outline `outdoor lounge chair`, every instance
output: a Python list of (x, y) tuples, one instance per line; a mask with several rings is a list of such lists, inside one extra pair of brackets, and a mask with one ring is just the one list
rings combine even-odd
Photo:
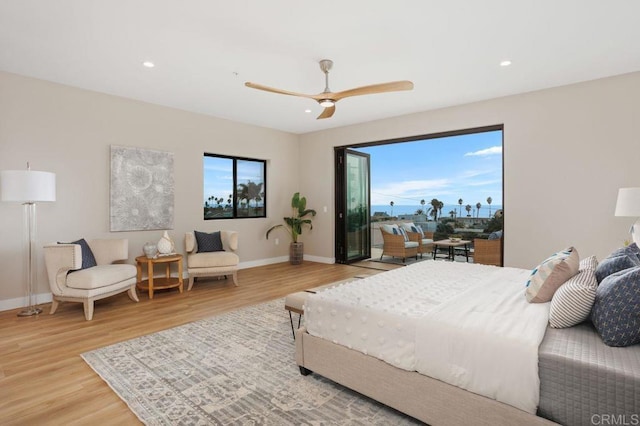
[(417, 241), (409, 241), (397, 225), (381, 225), (380, 230), (384, 241), (382, 253), (380, 259), (384, 256), (389, 256), (402, 258), (403, 264), (407, 257), (414, 257), (417, 259), (419, 244)]
[(421, 228), (419, 228), (411, 222), (400, 224), (406, 231), (410, 241), (414, 241), (419, 243), (418, 252), (422, 258), (423, 254), (433, 252), (433, 240), (434, 232), (423, 232)]
[(474, 263), (489, 265), (502, 266), (502, 238), (489, 240), (476, 238), (474, 241)]

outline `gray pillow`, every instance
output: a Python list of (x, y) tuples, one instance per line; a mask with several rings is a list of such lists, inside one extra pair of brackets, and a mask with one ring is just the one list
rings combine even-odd
[(80, 269), (76, 270), (68, 271), (71, 273), (82, 269), (86, 269), (91, 267), (98, 266), (93, 253), (88, 244), (84, 238), (81, 239), (68, 243), (62, 243), (58, 242), (58, 244), (77, 244), (81, 246), (82, 265)]
[(599, 284), (608, 276), (623, 270), (635, 267), (640, 266), (640, 259), (635, 253), (638, 247), (634, 242), (633, 247), (629, 246), (618, 249), (612, 253), (606, 258), (601, 261), (596, 269), (596, 277)]
[(221, 239), (221, 235), (220, 231), (216, 231), (211, 233), (206, 233), (197, 231), (193, 231), (197, 242), (197, 252), (209, 252), (224, 251), (223, 245)]

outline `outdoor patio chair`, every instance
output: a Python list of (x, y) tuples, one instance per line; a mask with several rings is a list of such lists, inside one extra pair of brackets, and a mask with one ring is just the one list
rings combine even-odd
[(418, 252), (422, 258), (425, 253), (433, 253), (434, 232), (425, 232), (420, 228), (411, 222), (410, 222), (400, 224), (405, 230), (407, 234), (410, 241), (414, 241), (419, 243)]
[(383, 250), (380, 259), (384, 256), (389, 256), (402, 258), (403, 264), (408, 257), (415, 257), (417, 259), (419, 244), (417, 241), (410, 241), (405, 231), (396, 225), (381, 225), (380, 229), (383, 239)]
[(474, 241), (474, 263), (489, 265), (502, 266), (502, 238), (489, 240), (476, 238)]

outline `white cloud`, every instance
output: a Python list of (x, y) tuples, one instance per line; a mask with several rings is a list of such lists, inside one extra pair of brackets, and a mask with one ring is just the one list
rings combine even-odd
[(465, 156), (483, 156), (498, 155), (502, 153), (502, 146), (494, 146), (492, 147), (473, 152), (468, 152), (463, 155)]
[(371, 204), (388, 204), (391, 199), (397, 204), (416, 204), (422, 199), (429, 199), (434, 198), (436, 194), (447, 190), (451, 185), (451, 179), (435, 179), (431, 180), (416, 180), (397, 182), (392, 182), (372, 189), (371, 200)]

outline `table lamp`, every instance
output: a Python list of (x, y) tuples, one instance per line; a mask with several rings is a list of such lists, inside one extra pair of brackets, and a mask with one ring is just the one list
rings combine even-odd
[(620, 188), (618, 194), (615, 213), (615, 216), (628, 217), (635, 217), (639, 218), (631, 227), (630, 232), (633, 241), (640, 245), (640, 188)]
[(33, 290), (37, 283), (36, 228), (36, 202), (54, 202), (56, 197), (55, 173), (39, 171), (31, 171), (27, 162), (27, 170), (10, 170), (0, 171), (0, 201), (19, 202), (23, 204), (26, 227), (26, 236), (28, 243), (28, 250), (26, 254), (28, 298), (28, 307), (20, 312), (17, 316), (30, 316), (39, 314), (43, 311), (33, 305)]

